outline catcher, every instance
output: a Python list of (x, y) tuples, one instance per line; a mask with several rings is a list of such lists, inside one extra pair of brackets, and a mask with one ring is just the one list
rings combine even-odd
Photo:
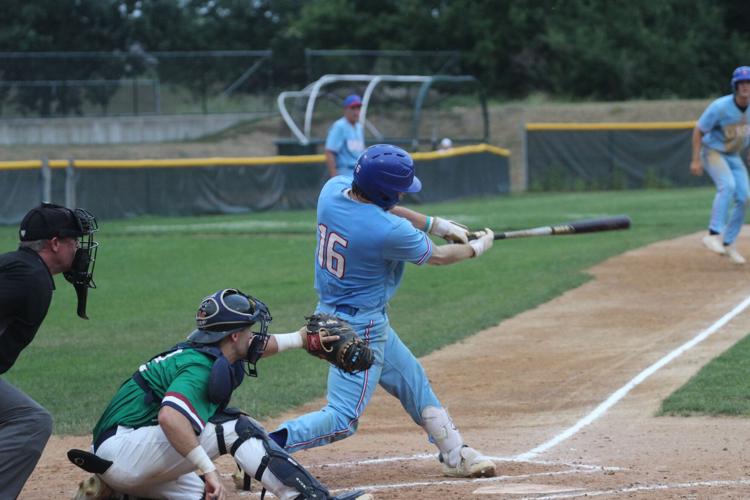
[(313, 354), (325, 356), (341, 352), (329, 358), (346, 370), (367, 369), (373, 357), (369, 349), (346, 324), (331, 318), (325, 319), (323, 328), (308, 332), (308, 328), (285, 334), (269, 335), (267, 331), (272, 318), (266, 305), (260, 300), (235, 289), (223, 289), (203, 299), (196, 314), (197, 328), (187, 339), (143, 364), (120, 387), (94, 428), (92, 451), (70, 450), (67, 455), (73, 463), (96, 475), (81, 484), (76, 498), (106, 498), (114, 493), (151, 498), (223, 500), (227, 494), (212, 459), (230, 452), (242, 471), (280, 499), (311, 499), (370, 500), (373, 496), (356, 491), (333, 497), (321, 483), (272, 440), (260, 424), (237, 409), (227, 408), (232, 393), (243, 381), (244, 375), (257, 376), (256, 364), (260, 358), (295, 347), (307, 347)]

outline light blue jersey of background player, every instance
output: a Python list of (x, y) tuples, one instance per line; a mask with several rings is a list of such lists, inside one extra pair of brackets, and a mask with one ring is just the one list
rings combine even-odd
[[(468, 242), (467, 230), (447, 220), (429, 217), (402, 207), (394, 207), (403, 193), (420, 191), (422, 183), (415, 177), (412, 158), (402, 149), (389, 145), (376, 145), (367, 149), (358, 160), (352, 180), (342, 176), (331, 178), (322, 189), (318, 202), (317, 248), (315, 254), (315, 284), (319, 297), (317, 311), (333, 314), (349, 322), (374, 351), (375, 362), (369, 370), (355, 374), (348, 374), (332, 366), (329, 370), (327, 404), (324, 408), (285, 422), (270, 436), (290, 451), (294, 451), (324, 445), (349, 436), (356, 431), (359, 419), (379, 384), (389, 393), (398, 398), (415, 423), (423, 427), (439, 449), (444, 473), (451, 476), (470, 477), (493, 475), (495, 467), (491, 460), (467, 446), (434, 392), (422, 366), (390, 325), (386, 305), (396, 290), (403, 275), (405, 263), (422, 264), (449, 264), (480, 255), (492, 246), (493, 234), (488, 230), (481, 232), (478, 239)], [(454, 245), (434, 245), (425, 232), (462, 242)]]
[(363, 127), (359, 120), (360, 111), (362, 103), (361, 99), (356, 93), (346, 97), (343, 102), (344, 116), (334, 122), (328, 132), (325, 147), (326, 165), (330, 176), (341, 175), (352, 177), (355, 164), (364, 149), (364, 132)]
[(708, 234), (703, 239), (704, 245), (715, 253), (728, 256), (735, 264), (745, 264), (745, 258), (736, 250), (735, 243), (744, 221), (749, 190), (747, 169), (740, 155), (741, 151), (748, 146), (750, 139), (750, 125), (748, 121), (748, 105), (750, 101), (750, 67), (744, 66), (734, 70), (731, 81), (733, 93), (714, 100), (706, 109), (699, 119), (693, 132), (692, 142), (693, 152), (690, 170), (695, 175), (701, 175), (704, 169), (708, 172), (716, 186), (717, 192), (713, 202)]

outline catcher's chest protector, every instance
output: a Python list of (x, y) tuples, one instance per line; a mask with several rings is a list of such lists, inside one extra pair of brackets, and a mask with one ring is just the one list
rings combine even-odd
[(218, 347), (210, 345), (203, 345), (191, 343), (181, 343), (158, 355), (153, 358), (160, 357), (181, 349), (192, 349), (207, 355), (214, 360), (210, 375), (208, 386), (208, 394), (210, 403), (219, 404), (222, 409), (229, 403), (233, 390), (237, 388), (242, 382), (244, 378), (244, 372), (241, 360), (231, 364)]

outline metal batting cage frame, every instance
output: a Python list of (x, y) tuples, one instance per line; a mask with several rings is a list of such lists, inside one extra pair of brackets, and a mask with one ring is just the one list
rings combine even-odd
[[(324, 138), (315, 136), (313, 130), (313, 119), (319, 99), (326, 94), (329, 87), (344, 82), (364, 84), (362, 95), (362, 108), (359, 119), (367, 134), (377, 141), (384, 141), (386, 137), (368, 118), (374, 95), (379, 86), (384, 83), (417, 84), (419, 88), (412, 103), (411, 122), (408, 136), (391, 138), (387, 141), (410, 146), (414, 150), (418, 149), (420, 144), (431, 140), (420, 136), (420, 132), (426, 100), (430, 90), (438, 84), (448, 84), (470, 88), (474, 91), (479, 102), (483, 124), (481, 137), (474, 137), (464, 142), (481, 143), (489, 142), (489, 119), (485, 92), (478, 80), (470, 75), (370, 75), (360, 74), (330, 74), (323, 76), (300, 91), (285, 91), (280, 93), (277, 98), (279, 112), (294, 138), (301, 146), (324, 142)], [(292, 115), (287, 102), (292, 99), (305, 101), (304, 115), (301, 125)]]

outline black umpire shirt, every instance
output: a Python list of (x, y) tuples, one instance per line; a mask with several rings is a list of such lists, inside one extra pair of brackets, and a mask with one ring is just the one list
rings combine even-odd
[(0, 373), (4, 373), (10, 369), (23, 349), (32, 341), (47, 313), (55, 286), (48, 268), (36, 251), (26, 248), (19, 248), (18, 250), (0, 255)]

